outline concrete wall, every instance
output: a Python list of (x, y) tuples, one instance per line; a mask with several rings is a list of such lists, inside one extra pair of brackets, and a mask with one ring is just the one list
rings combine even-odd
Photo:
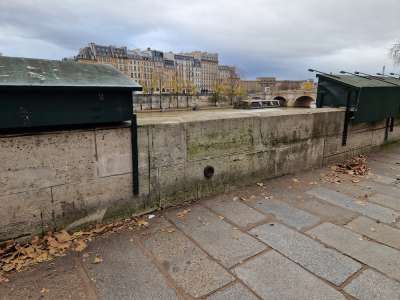
[[(132, 181), (130, 127), (125, 126), (80, 130), (45, 132), (33, 134), (0, 136), (0, 240), (24, 236), (45, 231), (67, 227), (71, 228), (157, 207), (165, 207), (173, 204), (196, 199), (233, 189), (241, 185), (253, 183), (259, 180), (319, 167), (361, 152), (366, 152), (384, 143), (385, 123), (360, 125), (351, 128), (347, 146), (341, 147), (341, 140), (344, 111), (332, 109), (294, 109), (272, 113), (253, 112), (216, 112), (210, 113), (194, 112), (187, 118), (172, 117), (139, 119), (139, 170), (140, 196), (134, 197), (132, 193)], [(394, 132), (389, 134), (389, 141), (400, 140), (400, 126), (396, 126)], [(216, 172), (211, 179), (204, 178), (204, 169), (211, 165)]]
[[(163, 94), (161, 98), (161, 106), (163, 110), (176, 109), (191, 109), (195, 107), (200, 108), (208, 107), (212, 107), (216, 106), (215, 102), (211, 99), (211, 95), (187, 96), (180, 96)], [(160, 109), (160, 95), (134, 95), (134, 107), (135, 111), (158, 110)], [(229, 99), (225, 97), (221, 97), (221, 98), (217, 105), (220, 106), (228, 106), (231, 104)]]

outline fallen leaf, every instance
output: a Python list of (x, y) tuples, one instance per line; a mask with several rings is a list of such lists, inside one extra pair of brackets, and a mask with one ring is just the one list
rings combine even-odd
[(9, 282), (9, 279), (5, 277), (1, 274), (0, 275), (0, 285), (1, 283), (5, 283)]
[(78, 240), (74, 241), (74, 242), (72, 250), (77, 252), (81, 252), (87, 248), (87, 245), (85, 241), (81, 240)]
[(358, 179), (353, 179), (352, 182), (355, 183), (359, 183), (361, 181)]
[(49, 293), (50, 290), (46, 288), (42, 288), (40, 292), (42, 294)]
[(153, 214), (152, 214), (148, 216), (148, 219), (152, 219), (156, 216)]
[(297, 183), (301, 182), (296, 178), (293, 178), (292, 181), (296, 183)]
[(93, 264), (98, 264), (103, 262), (103, 259), (101, 257), (97, 256), (96, 256), (93, 261)]
[(241, 200), (245, 202), (249, 200), (248, 199), (244, 197), (240, 197)]
[(55, 233), (54, 236), (57, 240), (58, 242), (63, 243), (70, 241), (71, 241), (72, 237), (66, 230), (62, 230), (62, 231)]
[(224, 220), (224, 217), (220, 215), (217, 217), (221, 220)]
[(176, 216), (179, 218), (183, 218), (192, 210), (190, 209), (184, 209), (184, 210), (177, 213)]
[(137, 222), (137, 225), (140, 227), (144, 226), (148, 226), (150, 224), (148, 222), (143, 219), (139, 219)]
[(257, 183), (258, 186), (263, 187), (265, 185), (262, 183)]

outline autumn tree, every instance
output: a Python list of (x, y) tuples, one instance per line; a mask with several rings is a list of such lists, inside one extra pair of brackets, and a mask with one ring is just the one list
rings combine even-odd
[(221, 83), (218, 82), (214, 84), (213, 92), (211, 97), (211, 101), (213, 102), (216, 107), (217, 105), (217, 103), (223, 98), (225, 86)]
[(392, 48), (390, 50), (390, 55), (395, 64), (398, 65), (400, 64), (400, 42), (395, 44), (394, 44)]
[(161, 70), (155, 70), (152, 75), (152, 85), (151, 89), (153, 92), (155, 91), (159, 93), (159, 102), (160, 100), (159, 108), (162, 109), (162, 92), (163, 78), (163, 74)]

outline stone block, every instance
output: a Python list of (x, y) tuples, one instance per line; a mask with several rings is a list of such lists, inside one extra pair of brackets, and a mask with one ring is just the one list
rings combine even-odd
[(314, 228), (308, 232), (308, 234), (324, 243), (353, 258), (382, 272), (383, 273), (398, 280), (400, 279), (400, 253), (399, 251), (384, 245), (364, 239), (361, 235), (355, 233), (347, 229), (328, 223), (324, 223)]
[(254, 224), (261, 222), (266, 219), (266, 216), (251, 208), (239, 200), (233, 199), (223, 199), (221, 200), (217, 199), (213, 199), (202, 202), (202, 204), (209, 208), (219, 215), (227, 219), (236, 225), (240, 227), (245, 228)]
[(320, 168), (322, 165), (323, 157), (324, 139), (314, 139), (292, 144), (287, 146), (278, 148), (276, 149), (275, 164), (275, 175), (278, 176), (297, 172), (301, 170), (306, 170), (316, 168)]
[(369, 196), (368, 200), (370, 201), (392, 209), (400, 211), (400, 203), (399, 198), (397, 198), (381, 194), (378, 193), (371, 196)]
[(95, 220), (98, 222), (104, 218), (127, 214), (143, 206), (143, 202), (141, 198), (133, 198), (132, 179), (131, 174), (126, 174), (96, 179), (80, 183), (57, 186), (52, 188), (54, 205), (54, 212), (58, 226), (69, 224), (76, 221), (100, 210), (105, 209), (103, 213), (99, 215), (100, 220)]
[[(82, 262), (97, 291), (97, 296), (103, 299), (157, 299), (174, 300), (181, 299), (173, 288), (171, 288), (164, 276), (159, 271), (149, 258), (143, 253), (139, 245), (131, 240), (133, 238), (132, 234), (126, 232), (109, 236), (106, 243), (101, 238), (96, 240), (88, 246), (87, 252), (91, 255)], [(104, 261), (98, 264), (93, 264), (95, 255), (99, 255)]]
[(53, 228), (52, 209), (53, 208), (50, 188), (7, 195), (0, 196), (0, 241), (33, 233), (42, 233), (40, 232), (50, 230)]
[(342, 134), (336, 136), (328, 137), (325, 140), (324, 157), (326, 157), (358, 149), (372, 146), (373, 136), (373, 131), (363, 131), (359, 132), (349, 132), (346, 146), (342, 146)]
[(320, 243), (298, 232), (278, 223), (269, 223), (257, 227), (251, 230), (250, 233), (274, 249), (318, 276), (325, 279), (338, 286), (342, 284), (348, 278), (362, 267), (359, 263), (347, 257), (332, 249), (326, 247)]
[(158, 180), (159, 178), (158, 186), (160, 198), (160, 203), (161, 207), (165, 207), (170, 206), (176, 204), (183, 203), (186, 199), (186, 194), (185, 192), (186, 188), (191, 188), (186, 185), (185, 169), (185, 165), (173, 165), (171, 166), (166, 166), (158, 168)]
[(344, 288), (345, 292), (357, 299), (373, 300), (377, 299), (382, 300), (392, 300), (400, 298), (400, 283), (397, 282), (373, 270), (369, 269), (362, 272), (361, 275), (356, 278), (349, 284)]
[(39, 134), (34, 135), (2, 137), (0, 139), (0, 158), (1, 162), (0, 169), (0, 194), (10, 194), (25, 191), (32, 190), (90, 179), (96, 176), (94, 131), (83, 131), (74, 130), (62, 132)]
[(236, 283), (228, 287), (213, 294), (206, 298), (208, 300), (231, 300), (235, 299), (252, 300), (257, 300), (258, 298), (246, 287), (242, 284), (240, 283)]
[[(393, 132), (390, 132), (389, 130), (388, 138), (388, 142), (395, 142), (400, 140), (400, 126), (396, 126), (392, 129), (394, 129)], [(398, 123), (399, 123), (399, 120), (395, 121)]]
[(248, 204), (261, 211), (266, 214), (272, 214), (277, 219), (290, 226), (300, 230), (315, 225), (320, 221), (319, 217), (313, 215), (307, 212), (288, 205), (288, 204), (278, 200), (258, 198), (254, 201), (249, 201)]
[(330, 136), (335, 136), (341, 134), (343, 131), (345, 111), (336, 111), (320, 112), (316, 111), (313, 115), (313, 126), (312, 137), (315, 138)]
[(400, 250), (400, 230), (396, 229), (392, 227), (382, 223), (378, 223), (370, 219), (360, 216), (345, 226), (348, 228), (355, 232), (356, 232), (374, 240)]
[[(71, 255), (58, 258), (50, 262), (43, 262), (25, 271), (12, 274), (9, 283), (2, 283), (0, 286), (0, 299), (5, 300), (38, 299), (80, 299), (84, 300), (96, 298), (93, 289), (87, 288), (88, 279), (84, 273), (81, 266), (76, 262), (75, 256)], [(48, 289), (44, 293), (43, 289)]]
[(322, 187), (318, 187), (307, 192), (307, 193), (320, 199), (329, 202), (330, 204), (339, 206), (353, 211), (369, 217), (382, 222), (390, 223), (394, 223), (400, 214), (396, 212), (391, 209), (377, 205), (373, 203), (357, 200), (339, 192)]
[(259, 133), (259, 122), (257, 118), (236, 118), (234, 119), (211, 120), (199, 122), (188, 122), (186, 125), (187, 153), (188, 160), (196, 160), (221, 156), (238, 153), (257, 151), (261, 147)]
[(316, 198), (306, 194), (300, 193), (296, 190), (296, 191), (291, 190), (287, 190), (280, 188), (277, 192), (273, 194), (275, 198), (285, 202), (292, 206), (309, 212), (314, 215), (318, 216), (322, 219), (329, 222), (337, 224), (345, 224), (347, 223), (357, 216), (357, 213), (351, 211), (335, 205), (332, 205), (324, 201), (317, 200)]
[(263, 144), (268, 148), (286, 144), (297, 143), (312, 138), (314, 127), (314, 116), (310, 113), (303, 113), (305, 114), (287, 115), (283, 114), (266, 118), (260, 118), (261, 122), (261, 128), (260, 132)]
[(272, 178), (276, 176), (275, 163), (276, 155), (276, 151), (272, 150), (267, 150), (254, 153), (239, 154), (230, 156), (229, 161), (229, 171), (231, 175), (232, 180), (231, 184), (251, 184), (259, 180), (268, 178)]
[[(99, 177), (104, 177), (124, 174), (132, 172), (131, 132), (131, 127), (125, 127), (123, 128), (116, 128), (101, 130), (96, 130), (97, 168)], [(138, 147), (139, 151), (138, 156), (139, 166), (139, 170), (145, 172), (148, 168), (148, 143), (147, 128), (139, 127), (138, 130)]]
[(274, 251), (269, 251), (252, 259), (237, 267), (233, 271), (238, 277), (257, 294), (263, 299), (279, 300), (286, 299), (308, 300), (313, 299), (323, 299), (330, 300), (345, 299), (345, 297), (332, 287), (322, 281), (305, 270), (295, 263), (291, 261)]
[(234, 280), (234, 277), (225, 270), (219, 265), (208, 257), (206, 253), (198, 247), (180, 232), (174, 230), (172, 224), (163, 219), (156, 219), (151, 225), (149, 230), (143, 233), (142, 241), (146, 249), (152, 253), (162, 267), (172, 278), (177, 284), (181, 288), (188, 294), (195, 298), (204, 296), (225, 285)]
[(266, 249), (266, 246), (252, 237), (242, 232), (228, 223), (221, 219), (206, 208), (197, 205), (191, 207), (191, 211), (183, 217), (177, 216), (178, 210), (172, 210), (167, 212), (167, 216), (177, 227), (194, 240), (210, 255), (220, 262), (224, 266), (229, 268), (258, 253)]
[[(227, 157), (205, 159), (197, 161), (190, 161), (185, 164), (185, 176), (187, 199), (198, 199), (218, 193), (224, 192), (227, 184), (231, 184), (233, 183), (232, 179), (233, 177), (230, 171), (230, 157), (226, 156)], [(207, 167), (212, 167), (214, 171), (214, 175), (210, 178), (206, 178), (204, 172)]]
[(323, 166), (327, 166), (350, 159), (358, 155), (362, 154), (364, 155), (369, 153), (374, 150), (376, 150), (376, 148), (371, 146), (367, 146), (365, 147), (354, 149), (349, 149), (347, 150), (349, 151), (343, 152), (329, 156), (324, 156), (323, 162)]
[(149, 141), (150, 164), (150, 168), (154, 168), (163, 166), (167, 166), (179, 164), (183, 164), (186, 160), (186, 139), (185, 128), (182, 123), (168, 123), (166, 124), (163, 123), (155, 125), (148, 125)]
[(385, 142), (385, 128), (381, 129), (373, 130), (372, 133), (372, 145), (375, 146), (379, 146), (384, 144)]

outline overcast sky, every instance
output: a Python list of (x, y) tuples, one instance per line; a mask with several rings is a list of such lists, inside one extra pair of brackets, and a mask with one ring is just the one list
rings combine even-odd
[(149, 47), (166, 51), (178, 51), (203, 50), (220, 53), (220, 63), (237, 65), (242, 77), (251, 78), (258, 76), (275, 76), (280, 78), (299, 79), (313, 77), (306, 71), (310, 66), (325, 71), (337, 71), (343, 69), (351, 71), (379, 72), (385, 64), (388, 70), (399, 71), (389, 60), (388, 52), (392, 44), (400, 40), (400, 0), (204, 0), (198, 1), (182, 0), (20, 0), (0, 0), (0, 51), (4, 55), (58, 59), (64, 57), (76, 55), (79, 49), (91, 41), (102, 44), (140, 48)]

